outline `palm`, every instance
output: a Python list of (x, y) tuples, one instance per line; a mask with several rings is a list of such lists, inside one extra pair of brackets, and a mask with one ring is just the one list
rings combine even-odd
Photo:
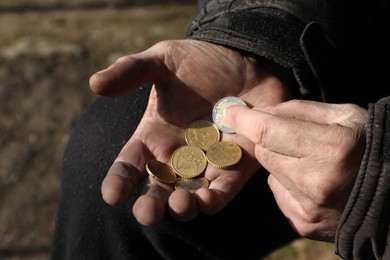
[[(91, 86), (96, 92), (108, 95), (115, 95), (128, 93), (141, 84), (150, 82), (154, 84), (145, 113), (136, 131), (119, 155), (117, 160), (133, 166), (144, 174), (144, 167), (146, 162), (153, 158), (169, 163), (172, 152), (184, 143), (184, 131), (187, 125), (193, 121), (201, 118), (210, 119), (213, 105), (216, 101), (225, 96), (232, 95), (240, 97), (251, 106), (259, 107), (278, 103), (284, 100), (286, 92), (279, 81), (261, 68), (255, 59), (244, 56), (235, 51), (216, 45), (198, 41), (171, 41), (158, 44), (145, 52), (122, 59), (109, 70), (104, 73), (113, 78), (91, 81)], [(259, 166), (253, 155), (253, 146), (249, 141), (234, 135), (223, 135), (222, 139), (229, 139), (239, 144), (246, 152), (239, 166), (232, 170), (218, 170), (212, 167), (206, 169), (205, 176), (210, 182), (209, 189), (199, 191), (197, 195), (198, 201), (194, 198), (182, 199), (177, 199), (179, 191), (172, 192), (172, 188), (162, 185), (163, 189), (169, 195), (160, 197), (153, 195), (155, 199), (149, 199), (145, 196), (140, 198), (144, 203), (149, 203), (151, 208), (157, 205), (165, 205), (168, 199), (172, 211), (180, 215), (195, 215), (199, 211), (207, 213), (215, 213), (225, 206), (237, 193)], [(139, 208), (136, 203), (134, 211), (140, 221), (149, 224), (157, 222), (161, 216), (161, 212), (149, 220), (142, 220), (146, 214), (145, 207)], [(122, 199), (113, 200), (113, 204)], [(121, 73), (113, 73), (117, 69)], [(141, 67), (143, 73), (138, 73)]]

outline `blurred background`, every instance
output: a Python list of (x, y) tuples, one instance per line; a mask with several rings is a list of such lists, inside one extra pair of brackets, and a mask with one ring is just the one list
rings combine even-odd
[[(88, 105), (96, 98), (89, 88), (88, 81), (91, 74), (109, 65), (121, 56), (143, 50), (164, 39), (179, 39), (183, 37), (188, 26), (195, 13), (195, 0), (69, 0), (65, 1), (51, 0), (0, 0), (0, 259), (33, 259), (41, 260), (48, 259), (49, 255), (59, 192), (62, 155), (72, 128)], [(333, 244), (310, 241), (302, 239), (276, 251), (265, 259), (308, 259), (325, 260), (340, 259), (333, 254)]]

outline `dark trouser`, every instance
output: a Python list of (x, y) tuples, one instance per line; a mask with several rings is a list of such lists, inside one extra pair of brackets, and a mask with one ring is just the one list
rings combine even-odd
[(75, 128), (65, 152), (62, 176), (62, 185), (52, 253), (52, 260), (67, 259), (71, 260), (84, 259), (103, 260), (142, 259), (148, 260), (161, 259), (211, 259), (257, 259), (297, 237), (282, 214), (277, 207), (271, 192), (267, 185), (267, 173), (263, 171), (256, 173), (253, 177), (230, 204), (218, 214), (210, 216), (200, 214), (195, 220), (187, 222), (177, 222), (167, 214), (162, 223), (152, 227), (146, 227), (138, 224), (132, 214), (132, 206), (140, 191), (136, 191), (132, 199), (123, 205), (113, 207), (108, 205), (102, 200), (100, 188), (103, 179), (118, 153), (135, 129), (147, 104), (149, 88), (144, 88), (129, 96), (113, 99), (100, 97), (85, 113)]

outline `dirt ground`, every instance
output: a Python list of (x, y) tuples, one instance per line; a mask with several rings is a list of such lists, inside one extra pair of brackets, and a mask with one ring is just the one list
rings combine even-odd
[[(88, 78), (94, 72), (105, 67), (123, 55), (140, 51), (163, 39), (171, 39), (182, 38), (195, 11), (195, 0), (162, 1), (70, 0), (66, 1), (48, 0), (0, 0), (0, 202), (0, 259), (48, 259), (60, 185), (59, 179), (63, 151), (72, 128), (85, 109), (95, 98), (88, 86)], [(271, 255), (266, 259), (321, 259), (325, 260), (338, 259), (333, 253), (332, 245), (304, 240), (297, 241)]]

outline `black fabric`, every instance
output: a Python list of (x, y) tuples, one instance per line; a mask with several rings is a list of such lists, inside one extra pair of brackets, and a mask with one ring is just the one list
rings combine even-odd
[(382, 100), (375, 104), (371, 104), (369, 108), (370, 120), (367, 125), (366, 138), (366, 149), (358, 175), (352, 192), (341, 218), (336, 236), (336, 252), (345, 259), (390, 259), (390, 250), (387, 246), (390, 242), (389, 232), (390, 222), (390, 167), (389, 162), (384, 160), (383, 151), (385, 140), (388, 136), (388, 126), (390, 119), (388, 112), (388, 107), (390, 103), (390, 97)]
[(384, 128), (383, 147), (382, 156), (384, 163), (390, 163), (390, 105), (386, 105), (385, 108), (385, 117), (386, 119), (384, 124)]
[[(341, 64), (342, 60), (334, 47), (326, 37), (321, 28), (317, 23), (311, 21), (306, 27), (300, 39), (303, 52), (310, 67), (319, 89), (319, 94), (322, 100), (331, 103), (336, 103), (342, 101), (345, 97), (345, 87), (346, 83), (345, 74), (345, 64)], [(304, 82), (307, 83), (311, 82)]]
[(138, 224), (131, 213), (132, 206), (139, 192), (138, 190), (129, 202), (120, 206), (112, 207), (105, 204), (101, 197), (100, 186), (104, 177), (119, 151), (134, 131), (142, 115), (147, 101), (149, 88), (145, 88), (129, 96), (118, 98), (99, 98), (87, 111), (75, 128), (65, 153), (62, 176), (61, 194), (51, 260), (67, 259), (71, 260), (84, 259), (113, 259), (117, 260), (126, 259), (211, 259), (256, 259), (297, 237), (276, 205), (266, 182), (267, 173), (263, 171), (258, 172), (231, 203), (219, 213), (213, 216), (201, 215), (191, 222), (177, 222), (167, 215), (159, 226), (145, 227)]

